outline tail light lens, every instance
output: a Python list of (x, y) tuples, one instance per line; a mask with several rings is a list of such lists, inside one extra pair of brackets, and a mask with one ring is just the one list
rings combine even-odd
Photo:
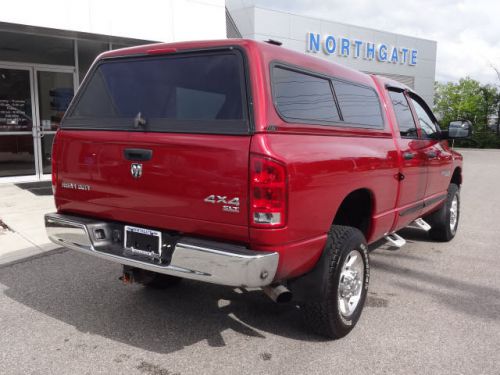
[(57, 148), (58, 150), (57, 143), (57, 132), (53, 140), (52, 147), (51, 158), (52, 176), (51, 174), (52, 180), (52, 190), (55, 196), (57, 184)]
[(271, 159), (259, 156), (251, 156), (250, 181), (250, 219), (251, 225), (259, 227), (280, 227), (284, 226), (286, 222), (287, 191), (287, 181), (286, 168), (281, 164)]

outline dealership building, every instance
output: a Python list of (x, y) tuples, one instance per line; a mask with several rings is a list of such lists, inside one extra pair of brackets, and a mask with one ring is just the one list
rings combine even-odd
[(73, 95), (96, 56), (103, 51), (154, 42), (168, 42), (205, 39), (244, 38), (263, 40), (273, 39), (282, 43), (283, 47), (345, 65), (365, 72), (379, 74), (395, 79), (415, 89), (428, 103), (432, 104), (436, 59), (436, 42), (362, 27), (252, 6), (243, 6), (242, 2), (227, 0), (172, 0), (168, 1), (146, 0), (139, 2), (128, 0), (110, 0), (106, 1), (84, 0), (73, 1), (57, 0), (19, 0), (3, 4), (0, 16), (0, 182), (20, 182), (50, 179), (51, 165), (50, 152), (54, 136), (60, 121)]

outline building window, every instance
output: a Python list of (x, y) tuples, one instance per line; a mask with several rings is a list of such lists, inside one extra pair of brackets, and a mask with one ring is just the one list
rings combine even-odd
[(74, 66), (75, 62), (74, 55), (74, 45), (72, 39), (44, 36), (33, 34), (17, 33), (0, 31), (0, 61), (7, 61), (29, 63), (55, 65)]

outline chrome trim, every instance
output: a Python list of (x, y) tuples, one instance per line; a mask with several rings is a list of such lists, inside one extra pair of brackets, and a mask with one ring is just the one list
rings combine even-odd
[(459, 216), (459, 203), (458, 196), (455, 194), (450, 205), (450, 221), (449, 223), (451, 232), (455, 234)]
[(223, 285), (238, 287), (261, 287), (271, 284), (275, 276), (278, 265), (279, 256), (277, 252), (265, 252), (253, 251), (241, 246), (187, 237), (183, 237), (179, 240), (174, 248), (170, 265), (155, 264), (112, 254), (97, 250), (94, 246), (87, 225), (92, 224), (106, 224), (101, 222), (79, 217), (53, 213), (45, 215), (45, 223), (47, 234), (50, 240), (56, 244), (74, 250), (89, 254), (121, 264), (160, 273), (201, 281)]
[(130, 169), (131, 174), (133, 178), (137, 179), (141, 177), (142, 175), (142, 169), (143, 167), (141, 163), (132, 163)]
[(277, 284), (279, 285), (270, 286), (266, 286), (262, 287), (262, 289), (267, 296), (277, 303), (284, 303), (289, 302), (291, 301), (293, 296), (291, 291), (288, 288), (281, 284)]
[(343, 317), (348, 318), (353, 315), (357, 308), (362, 294), (362, 287), (364, 280), (364, 263), (360, 252), (355, 249), (350, 252), (345, 259), (341, 268), (341, 272), (339, 280), (338, 291), (338, 304), (340, 312)]

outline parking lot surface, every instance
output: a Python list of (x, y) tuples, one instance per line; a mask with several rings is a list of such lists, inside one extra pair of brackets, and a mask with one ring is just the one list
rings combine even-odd
[(137, 285), (125, 286), (119, 282), (120, 266), (90, 256), (60, 249), (0, 267), (0, 374), (125, 374), (168, 375), (181, 374), (496, 374), (500, 373), (500, 151), (464, 150), (464, 183), (461, 195), (462, 209), (458, 236), (450, 243), (431, 243), (423, 231), (407, 230), (400, 233), (409, 243), (397, 251), (383, 245), (371, 253), (371, 282), (368, 300), (360, 322), (348, 337), (335, 341), (327, 341), (308, 333), (302, 325), (298, 309), (291, 305), (276, 305), (258, 290), (247, 291), (188, 281), (168, 290), (150, 290)]

